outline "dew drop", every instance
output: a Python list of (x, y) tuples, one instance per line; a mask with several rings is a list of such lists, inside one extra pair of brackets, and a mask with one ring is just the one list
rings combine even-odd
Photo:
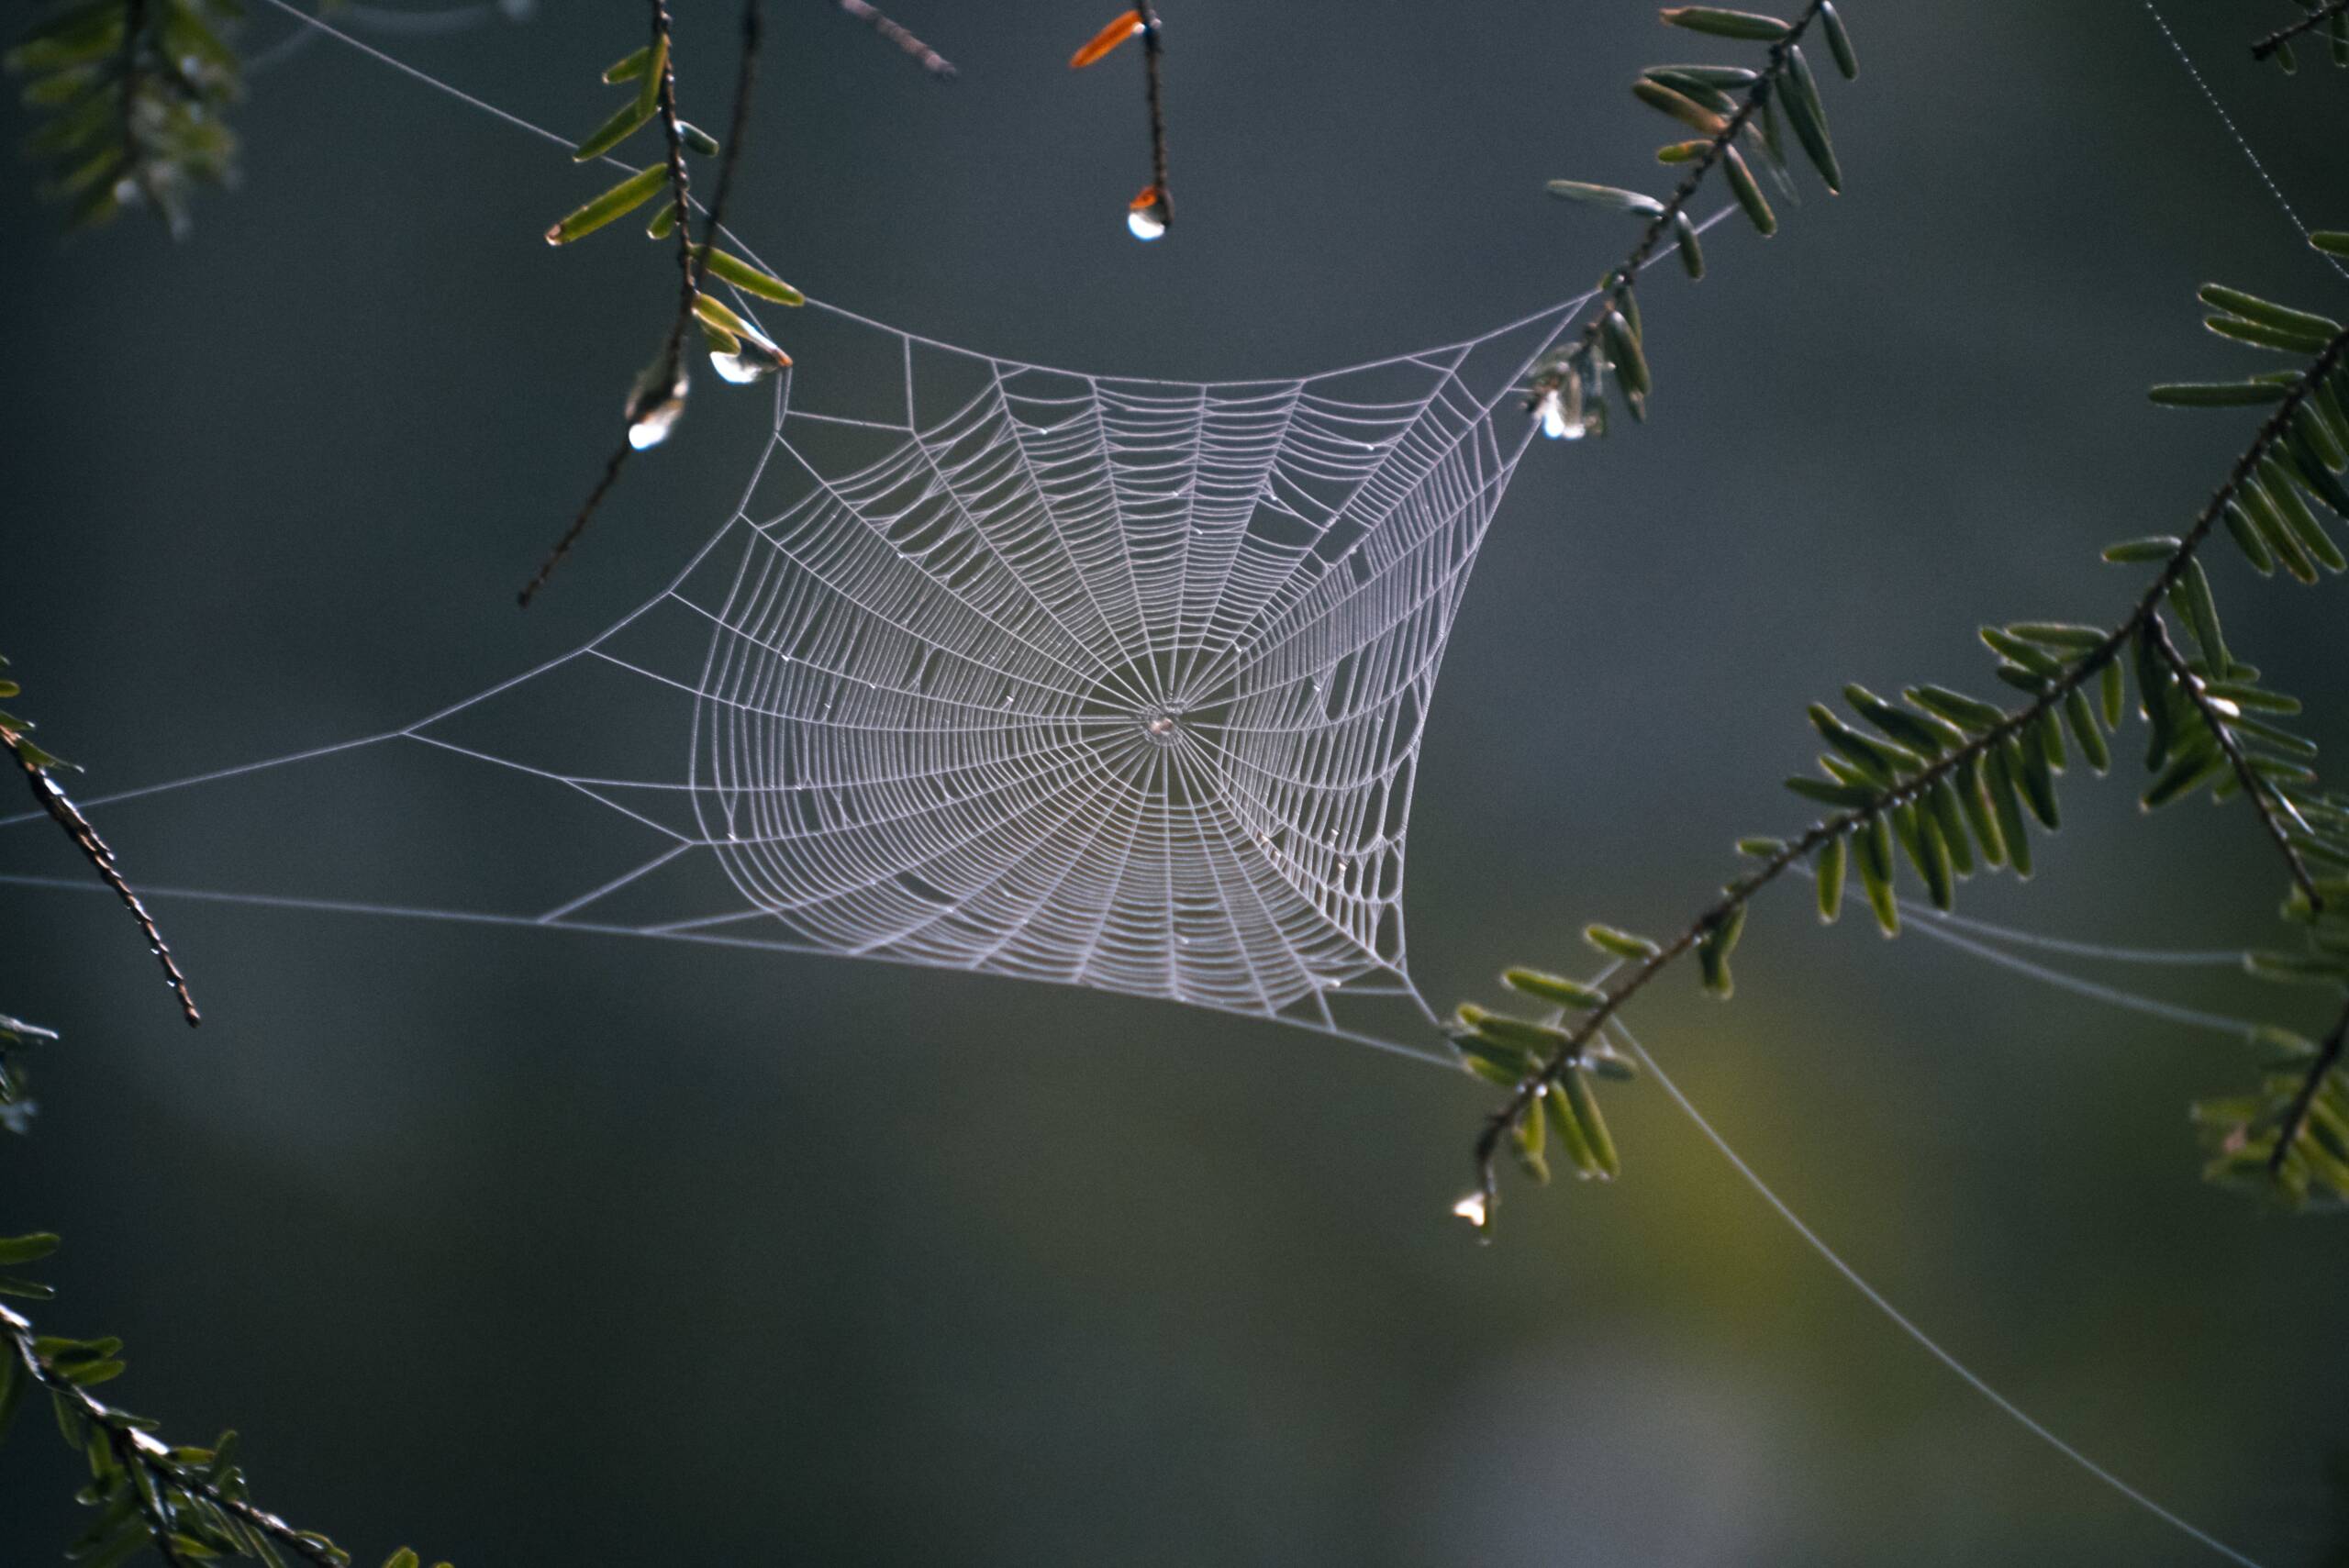
[(1487, 1226), (1489, 1215), (1486, 1200), (1482, 1192), (1473, 1191), (1458, 1200), (1450, 1210), (1454, 1216), (1469, 1222), (1481, 1231)]
[(642, 413), (629, 428), (628, 438), (632, 450), (644, 450), (660, 445), (668, 438), (683, 411), (683, 400), (669, 400), (657, 405)]
[(713, 368), (720, 378), (731, 384), (745, 385), (762, 381), (774, 373), (775, 365), (772, 358), (746, 348), (733, 352), (712, 351), (709, 356)]
[(1576, 408), (1570, 410), (1569, 401), (1579, 403), (1579, 398), (1571, 398), (1560, 388), (1553, 387), (1543, 392), (1538, 400), (1537, 408), (1542, 435), (1551, 439), (1574, 440), (1583, 439), (1588, 428)]
[(659, 384), (659, 364), (648, 366), (633, 386), (624, 412), (629, 421), (628, 440), (633, 450), (643, 450), (658, 446), (667, 439), (685, 411), (688, 384), (681, 361), (674, 383), (663, 395)]
[(1135, 238), (1145, 242), (1158, 239), (1166, 233), (1171, 221), (1170, 210), (1157, 186), (1153, 184), (1145, 188), (1130, 202), (1127, 221), (1130, 230)]

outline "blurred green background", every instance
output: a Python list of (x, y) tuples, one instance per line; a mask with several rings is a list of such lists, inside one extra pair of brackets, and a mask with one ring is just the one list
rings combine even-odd
[[(2195, 1562), (2211, 1560), (2021, 1432), (1874, 1314), (1742, 1185), (1649, 1084), (1613, 1096), (1626, 1180), (1515, 1198), (1490, 1250), (1448, 1216), (1486, 1095), (1408, 1062), (1181, 1007), (987, 979), (573, 936), (190, 905), (159, 906), (209, 1016), (190, 1037), (119, 911), (99, 897), (0, 889), (0, 1005), (58, 1027), (34, 1137), (0, 1141), (0, 1230), (61, 1229), (48, 1327), (130, 1339), (124, 1400), (190, 1441), (238, 1424), (264, 1500), (375, 1559), (397, 1540), (461, 1562), (1334, 1564)], [(1808, 199), (1768, 245), (1725, 227), (1701, 287), (1663, 275), (1642, 293), (1659, 389), (1648, 428), (1529, 455), (1495, 527), (1445, 669), (1418, 794), (1409, 904), (1415, 966), (1431, 998), (1484, 991), (1504, 960), (1573, 964), (1583, 921), (1672, 927), (1729, 872), (1731, 839), (1804, 819), (1776, 782), (1809, 757), (1800, 706), (1846, 682), (1987, 681), (1977, 619), (2112, 616), (2136, 588), (2096, 547), (2187, 520), (2251, 423), (2150, 408), (2145, 383), (2242, 369), (2252, 357), (2199, 331), (2191, 289), (2213, 276), (2337, 314), (2344, 289), (2300, 244), (2138, 4), (1850, 5), (1863, 79), (1826, 84), (1850, 195)], [(8, 400), (2, 634), (48, 740), (104, 792), (392, 728), (583, 641), (648, 595), (729, 514), (763, 441), (769, 401), (704, 382), (675, 440), (632, 470), (582, 552), (527, 617), (511, 595), (578, 502), (674, 295), (669, 258), (620, 231), (557, 253), (539, 231), (596, 185), (557, 151), (326, 43), (252, 83), (242, 190), (205, 199), (184, 244), (139, 223), (63, 240), (21, 176), (0, 186)], [(1651, 183), (1658, 124), (1622, 90), (1640, 64), (1708, 55), (1639, 5), (1168, 4), (1175, 233), (1145, 249), (1119, 220), (1144, 172), (1137, 61), (1067, 72), (1105, 0), (982, 7), (904, 0), (898, 14), (963, 68), (941, 87), (822, 5), (776, 6), (738, 225), (766, 259), (819, 296), (945, 339), (1032, 361), (1173, 377), (1293, 373), (1467, 335), (1581, 289), (1622, 251), (1628, 226), (1546, 198), (1547, 176)], [(1640, 1015), (1648, 1042), (1800, 1213), (1961, 1358), (2132, 1482), (2270, 1563), (2336, 1562), (2349, 1518), (2342, 1233), (2199, 1185), (2185, 1103), (2247, 1081), (2246, 1052), (1848, 924), (1821, 932), (1795, 888), (1757, 908), (1729, 1009), (1672, 984)], [(365, 753), (104, 812), (135, 877), (492, 907), (522, 874), (454, 789)], [(2280, 879), (2246, 815), (2198, 808), (2141, 825), (2120, 781), (2076, 784), (2033, 887), (1974, 884), (1971, 910), (2080, 938), (2215, 946), (2266, 940)], [(2293, 6), (2173, 6), (2210, 83), (2312, 218), (2349, 224), (2344, 79), (2256, 71), (2243, 46)], [(376, 39), (500, 106), (576, 133), (609, 107), (595, 72), (639, 40), (640, 8), (608, 0), (446, 38)], [(2220, 582), (2242, 652), (2321, 697), (2341, 673), (2338, 598), (2253, 581), (2230, 561)], [(0, 1458), (0, 1564), (48, 1562), (72, 1532), (76, 1462), (28, 1421)], [(733, 7), (683, 6), (687, 112), (720, 121)], [(2306, 1023), (2319, 1001), (2216, 975), (2169, 983), (2176, 998)], [(53, 833), (0, 832), (0, 870), (73, 873)]]

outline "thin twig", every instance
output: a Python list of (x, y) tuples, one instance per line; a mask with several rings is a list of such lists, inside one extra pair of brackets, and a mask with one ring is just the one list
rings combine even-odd
[[(678, 110), (672, 38), (673, 25), (667, 0), (651, 0), (653, 52), (664, 61), (658, 99), (671, 188), (680, 273), (679, 306), (667, 329), (650, 395), (668, 398), (677, 387), (685, 336), (693, 322), (709, 249), (721, 228), (746, 129), (763, 31), (762, 0), (745, 0), (733, 106), (702, 242), (696, 244), (692, 237), (690, 183)], [(566, 530), (517, 598), (525, 608), (584, 532), (635, 449), (625, 432), (606, 463), (603, 473)]]
[(2349, 1005), (2344, 1006), (2309, 1066), (2277, 1136), (2277, 1142), (2268, 1158), (2267, 1168), (2271, 1177), (2280, 1172), (2291, 1150), (2307, 1125), (2325, 1077), (2340, 1063), (2345, 1045), (2349, 1045)]
[(1163, 33), (1154, 6), (1144, 0), (1136, 8), (1141, 20), (1145, 61), (1146, 93), (1152, 148), (1152, 187), (1162, 219), (1171, 226), (1172, 215), (1164, 114), (1163, 101)]
[(956, 67), (919, 38), (864, 0), (837, 0), (839, 8), (852, 17), (866, 23), (884, 39), (893, 44), (932, 75), (941, 80), (951, 80), (958, 74)]
[(2349, 0), (2330, 0), (2296, 23), (2272, 33), (2252, 44), (2252, 56), (2256, 61), (2265, 61), (2295, 39), (2349, 11)]
[(127, 0), (123, 17), (124, 35), (118, 65), (119, 124), (124, 172), (154, 207), (156, 216), (168, 220), (138, 128), (139, 102), (142, 87), (141, 48), (146, 39), (150, 0)]
[(554, 570), (569, 553), (617, 482), (627, 461), (635, 449), (625, 439), (618, 444), (607, 461), (603, 473), (573, 520), (528, 584), (518, 592), (518, 602), (526, 608)]
[(1816, 824), (1731, 885), (1667, 944), (1622, 972), (1598, 1004), (1581, 1015), (1546, 1061), (1519, 1084), (1488, 1119), (1474, 1148), (1477, 1179), (1489, 1207), (1497, 1192), (1495, 1160), (1501, 1138), (1525, 1114), (1548, 1085), (1578, 1062), (1585, 1049), (1624, 1005), (1787, 870), (1830, 840), (1842, 837), (1876, 817), (1923, 797), (1937, 784), (2038, 722), (2120, 654), (2142, 626), (2157, 617), (2160, 606), (2268, 452), (2285, 438), (2298, 410), (2349, 355), (2349, 328), (2334, 337), (2287, 390), (2128, 616), (2028, 705), (1907, 778), (1866, 806), (1852, 808)]
[(200, 1025), (201, 1018), (184, 975), (150, 912), (121, 873), (110, 847), (55, 780), (49, 767), (28, 755), (23, 737), (14, 729), (0, 725), (0, 745), (5, 745), (24, 774), (34, 795), (47, 815), (59, 824), (96, 873), (129, 911), (160, 963), (189, 1026)]
[(2261, 822), (2284, 860), (2294, 882), (2307, 897), (2312, 910), (2323, 908), (2324, 901), (2302, 856), (2292, 842), (2282, 811), (2288, 810), (2243, 751), (2226, 719), (2172, 639), (2163, 617), (2155, 612), (2145, 624), (2155, 651), (2168, 665), (2213, 736)]
[[(698, 299), (701, 271), (706, 253), (693, 244), (690, 183), (678, 110), (674, 47), (670, 47), (673, 29), (668, 0), (651, 0), (656, 54), (663, 63), (657, 98), (672, 196), (680, 281), (678, 306), (664, 337), (654, 393), (662, 399), (674, 395), (679, 384), (684, 341)], [(746, 42), (745, 61), (750, 58)]]

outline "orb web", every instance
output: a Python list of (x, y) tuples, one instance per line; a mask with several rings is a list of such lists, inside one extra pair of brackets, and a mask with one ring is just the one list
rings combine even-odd
[[(1411, 785), (1438, 669), (1475, 554), (1529, 432), (1509, 395), (1571, 313), (1564, 308), (1470, 342), (1320, 376), (1236, 384), (1183, 384), (1079, 374), (977, 355), (832, 312), (778, 389), (771, 450), (740, 510), (662, 595), (570, 658), (402, 733), (577, 787), (671, 836), (646, 863), (564, 905), (555, 917), (644, 926), (641, 905), (706, 861), (724, 876), (722, 906), (651, 921), (660, 929), (756, 933), (795, 948), (1014, 975), (1270, 1015), (1329, 1016), (1329, 992), (1410, 994), (1401, 904)], [(688, 716), (677, 777), (618, 777), (527, 753), (492, 710), (523, 702), (577, 660)], [(629, 802), (667, 790), (686, 811)]]
[[(186, 880), (184, 835), (139, 852), (159, 890), (277, 905), (548, 927), (859, 957), (1068, 984), (1275, 1018), (1440, 1061), (1441, 1051), (1350, 1028), (1332, 1005), (1383, 998), (1433, 1021), (1409, 974), (1402, 899), (1412, 786), (1442, 658), (1486, 528), (1535, 428), (1521, 398), (1529, 371), (1575, 320), (1587, 295), (1453, 345), (1301, 378), (1204, 384), (1092, 375), (982, 355), (811, 301), (790, 334), (799, 363), (776, 379), (768, 439), (738, 508), (662, 590), (591, 641), (396, 730), (83, 803), (106, 809), (129, 799), (284, 768), (305, 776), (266, 816), (273, 865), (243, 854)], [(384, 792), (462, 800), (425, 854), (390, 846), (372, 870), (402, 890), (386, 896), (351, 847), (379, 839)], [(321, 782), (327, 760), (373, 748), (406, 755), (397, 776)], [(305, 831), (340, 852), (310, 856), (294, 843)]]

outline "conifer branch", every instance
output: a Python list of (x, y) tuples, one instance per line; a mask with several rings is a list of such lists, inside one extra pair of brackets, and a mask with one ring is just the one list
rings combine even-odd
[(228, 40), (239, 15), (228, 0), (51, 0), (39, 7), (20, 42), (6, 51), (6, 69), (24, 80), (23, 101), (42, 119), (25, 146), (50, 172), (44, 194), (67, 202), (72, 226), (95, 226), (143, 201), (176, 234), (185, 227), (188, 189), (197, 183), (226, 183), (232, 172), (237, 141), (225, 118), (241, 91), (241, 66)]
[(2260, 39), (2250, 47), (2254, 61), (2264, 61), (2288, 46), (2292, 40), (2317, 28), (2349, 11), (2349, 0), (2327, 0), (2326, 4), (2318, 6), (2299, 21)]
[(1549, 365), (1532, 378), (1534, 399), (1562, 384), (1573, 361), (1586, 359), (1598, 349), (1609, 316), (1623, 309), (1642, 272), (1678, 226), (1706, 181), (1763, 107), (1789, 68), (1794, 50), (1831, 0), (1809, 0), (1768, 50), (1765, 66), (1739, 96), (1738, 103), (1693, 159), (1675, 189), (1648, 218), (1631, 250), (1606, 276), (1591, 314), (1571, 348), (1554, 353)]
[(673, 24), (668, 0), (649, 0), (651, 21), (651, 63), (659, 69), (657, 116), (662, 132), (672, 225), (676, 237), (680, 282), (678, 304), (652, 368), (639, 384), (626, 412), (630, 428), (615, 447), (597, 483), (561, 538), (517, 597), (525, 608), (584, 532), (638, 445), (631, 436), (641, 420), (665, 413), (672, 420), (682, 408), (685, 384), (683, 362), (685, 335), (696, 318), (711, 248), (721, 228), (745, 130), (763, 35), (762, 0), (744, 0), (733, 106), (702, 242), (693, 241), (691, 178), (685, 161), (685, 133), (678, 112)]
[[(150, 1435), (151, 1423), (96, 1396), (85, 1384), (119, 1373), (119, 1340), (81, 1341), (43, 1338), (25, 1315), (0, 1304), (0, 1334), (7, 1340), (0, 1388), (9, 1395), (0, 1410), (12, 1414), (26, 1384), (44, 1390), (58, 1406), (61, 1425), (82, 1422), (99, 1435), (114, 1468), (93, 1484), (110, 1501), (110, 1484), (124, 1487), (122, 1507), (136, 1513), (156, 1549), (169, 1564), (221, 1555), (261, 1556), (240, 1534), (256, 1537), (317, 1568), (350, 1568), (350, 1554), (321, 1535), (302, 1529), (242, 1496), (242, 1476), (233, 1461), (233, 1433), (209, 1451), (174, 1450)], [(91, 1546), (108, 1544), (118, 1524), (102, 1515)], [(402, 1553), (392, 1560), (414, 1564), (414, 1555)], [(17, 1239), (21, 1242), (56, 1240), (49, 1237)]]
[[(2182, 582), (2201, 547), (2274, 450), (2284, 442), (2300, 408), (2349, 357), (2349, 329), (2338, 330), (2291, 383), (2184, 536), (2176, 540), (2131, 612), (2044, 684), (2033, 699), (1879, 791), (1867, 803), (1842, 810), (1765, 854), (1758, 868), (1737, 879), (1667, 942), (1653, 946), (1573, 1001), (1580, 1015), (1553, 1032), (1556, 1043), (1520, 1078), (1489, 1118), (1473, 1147), (1481, 1215), (1488, 1219), (1497, 1203), (1496, 1159), (1502, 1139), (1537, 1110), (1537, 1101), (1580, 1067), (1609, 1020), (1664, 971), (1737, 926), (1750, 899), (1807, 856), (1925, 798), (1945, 780), (2004, 754), (2000, 749), (2053, 720), (2068, 697), (2119, 657), (2133, 638), (2158, 626), (2161, 603)], [(2277, 825), (2266, 815), (2266, 791), (2251, 792), (2272, 832)], [(2343, 1049), (2337, 1038), (2319, 1058), (2329, 1066)], [(2298, 877), (2307, 876), (2298, 856), (2278, 838)], [(2322, 906), (2312, 882), (2302, 887), (2313, 908)], [(2309, 1084), (2320, 1085), (2325, 1073), (2312, 1070)], [(2226, 734), (2223, 722), (2211, 725), (2215, 737)]]

